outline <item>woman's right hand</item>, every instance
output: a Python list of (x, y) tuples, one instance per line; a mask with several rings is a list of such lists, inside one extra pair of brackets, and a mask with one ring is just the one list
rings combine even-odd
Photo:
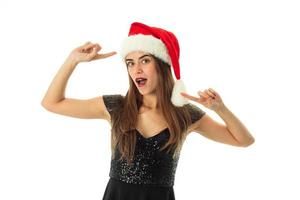
[(115, 51), (103, 54), (98, 54), (102, 47), (98, 44), (96, 43), (86, 42), (85, 44), (74, 49), (70, 54), (68, 58), (69, 59), (76, 63), (84, 62), (88, 62), (94, 60), (105, 58), (115, 55), (116, 53)]

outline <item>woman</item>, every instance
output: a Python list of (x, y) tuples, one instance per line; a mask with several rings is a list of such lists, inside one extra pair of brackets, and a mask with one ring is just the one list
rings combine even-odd
[[(104, 54), (97, 54), (101, 49), (100, 45), (89, 42), (73, 50), (53, 80), (42, 102), (43, 106), (49, 111), (64, 115), (80, 118), (98, 118), (107, 120), (111, 125), (111, 147), (112, 153), (110, 173), (110, 177), (102, 200), (158, 200), (171, 200), (175, 199), (173, 188), (176, 170), (181, 148), (188, 134), (192, 132), (197, 132), (210, 139), (223, 143), (240, 147), (246, 147), (253, 143), (254, 139), (245, 127), (224, 104), (219, 94), (211, 88), (198, 92), (199, 97), (191, 96), (185, 92), (185, 88), (180, 76), (179, 57), (179, 44), (175, 35), (171, 32), (160, 28), (148, 26), (138, 22), (131, 24), (128, 36), (122, 44), (120, 54), (127, 68), (129, 79), (129, 90), (125, 96), (120, 94), (106, 95), (85, 100), (72, 99), (64, 97), (64, 92), (68, 79), (78, 63), (100, 59), (112, 56), (117, 52), (112, 52)], [(197, 106), (190, 104), (187, 100), (192, 100), (217, 113), (224, 121), (226, 125), (216, 122)], [(172, 75), (172, 68), (177, 80), (175, 82)]]

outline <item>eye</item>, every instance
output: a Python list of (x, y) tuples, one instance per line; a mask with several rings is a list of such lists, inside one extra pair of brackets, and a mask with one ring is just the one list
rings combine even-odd
[(132, 62), (127, 62), (126, 66), (127, 64), (127, 67), (131, 66)]
[(147, 63), (151, 61), (149, 59), (145, 59), (141, 62)]

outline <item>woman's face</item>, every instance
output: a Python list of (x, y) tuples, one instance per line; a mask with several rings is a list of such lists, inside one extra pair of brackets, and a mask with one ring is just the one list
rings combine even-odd
[(158, 77), (155, 65), (156, 65), (155, 59), (148, 53), (147, 53), (140, 51), (135, 51), (130, 53), (125, 57), (125, 61), (129, 75), (142, 95), (153, 93), (154, 93), (156, 88), (157, 84)]

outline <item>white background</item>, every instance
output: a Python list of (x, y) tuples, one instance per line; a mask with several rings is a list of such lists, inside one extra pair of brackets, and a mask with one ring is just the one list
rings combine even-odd
[[(247, 1), (146, 1), (34, 1), (15, 1), (1, 0), (0, 5), (0, 89), (1, 93), (0, 104), (0, 200), (28, 199), (35, 200), (101, 200), (107, 183), (110, 164), (110, 126), (105, 120), (85, 120), (60, 115), (49, 112), (42, 107), (40, 103), (54, 76), (72, 49), (89, 41), (99, 43), (103, 48), (101, 52), (118, 51), (121, 41), (127, 36), (131, 22), (137, 21), (171, 30), (179, 39), (181, 50), (181, 76), (190, 94), (196, 95), (197, 91), (211, 87), (218, 92), (227, 106), (246, 126), (257, 141), (246, 149), (215, 142), (195, 133), (188, 137), (182, 151), (176, 174), (174, 189), (177, 200), (196, 199), (214, 200), (299, 199), (300, 170), (299, 159), (299, 81), (300, 29), (300, 8), (295, 1), (284, 0), (278, 1), (257, 0)], [(87, 63), (80, 63), (70, 77), (66, 90), (66, 97), (86, 99), (105, 94), (125, 94), (128, 88), (127, 72), (119, 57), (116, 55), (109, 58)], [(198, 104), (208, 115), (221, 122), (221, 118), (212, 111)]]

